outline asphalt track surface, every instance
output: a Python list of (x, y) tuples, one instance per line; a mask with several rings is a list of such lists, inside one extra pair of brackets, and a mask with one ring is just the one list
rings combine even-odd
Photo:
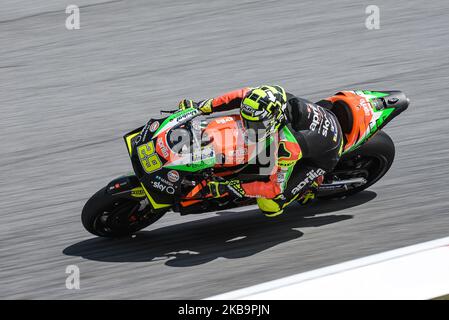
[[(55, 299), (89, 298), (186, 299), (202, 298), (285, 276), (412, 244), (449, 236), (449, 108), (447, 103), (449, 76), (449, 1), (443, 1), (187, 1), (72, 1), (81, 8), (81, 30), (65, 30), (65, 2), (44, 0), (31, 1), (5, 0), (0, 5), (0, 132), (2, 151), (0, 159), (0, 298)], [(266, 219), (256, 209), (187, 216), (171, 213), (133, 238), (114, 240), (96, 238), (85, 231), (80, 222), (81, 209), (89, 197), (113, 178), (131, 170), (122, 135), (157, 115), (161, 108), (173, 107), (183, 97), (198, 99), (213, 96), (238, 87), (264, 83), (276, 83), (301, 96), (316, 100), (342, 89), (399, 89), (407, 93), (411, 101), (410, 108), (385, 128), (396, 143), (396, 160), (388, 174), (368, 191), (346, 199), (316, 203), (307, 208), (292, 205), (280, 218)], [(365, 6), (376, 3), (380, 8), (380, 30), (366, 30), (365, 25)], [(65, 286), (67, 265), (77, 265), (81, 272), (81, 290), (67, 290)]]

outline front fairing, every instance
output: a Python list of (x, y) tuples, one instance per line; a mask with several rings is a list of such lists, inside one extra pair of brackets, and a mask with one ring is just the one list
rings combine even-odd
[[(188, 109), (174, 114), (162, 119), (151, 119), (146, 125), (127, 134), (125, 138), (133, 167), (136, 175), (148, 191), (158, 193), (158, 200), (167, 203), (173, 202), (174, 197), (184, 196), (189, 190), (182, 181), (188, 182), (193, 187), (192, 180), (200, 180), (202, 175), (209, 170), (216, 169), (220, 167), (232, 167), (245, 162), (247, 153), (244, 147), (241, 121), (239, 115), (207, 119), (195, 109)], [(185, 142), (183, 138), (188, 138)]]
[(185, 123), (198, 116), (200, 112), (192, 108), (186, 110), (182, 110), (165, 118), (157, 119), (150, 119), (145, 126), (135, 129), (124, 136), (127, 147), (135, 174), (139, 179), (153, 207), (161, 207), (170, 206), (174, 201), (174, 197), (181, 194), (181, 189), (182, 173), (165, 165), (173, 158), (176, 157), (166, 145), (166, 140), (167, 132), (177, 126), (181, 126)]

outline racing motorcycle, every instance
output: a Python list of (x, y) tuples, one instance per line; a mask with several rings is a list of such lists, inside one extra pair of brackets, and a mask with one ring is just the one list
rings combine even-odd
[[(254, 174), (248, 171), (250, 155), (258, 152), (247, 143), (240, 115), (236, 114), (214, 117), (206, 117), (197, 109), (192, 108), (184, 110), (166, 111), (169, 115), (159, 119), (150, 119), (145, 125), (126, 134), (124, 138), (134, 172), (117, 178), (112, 181), (92, 196), (85, 205), (81, 215), (83, 226), (92, 234), (104, 237), (118, 237), (132, 234), (154, 223), (169, 211), (178, 212), (182, 215), (194, 214), (227, 209), (255, 204), (255, 198), (240, 198), (232, 194), (226, 194), (222, 197), (214, 198), (207, 187), (208, 181), (223, 181), (237, 176), (241, 179), (255, 179)], [(316, 191), (317, 199), (349, 196), (368, 188), (384, 176), (391, 166), (395, 155), (395, 148), (392, 139), (381, 129), (395, 117), (408, 108), (409, 100), (402, 91), (358, 91), (342, 91), (317, 103), (328, 109), (336, 115), (344, 134), (344, 143), (340, 160), (334, 170), (325, 174), (323, 182)], [(288, 126), (283, 126), (287, 139), (295, 139), (289, 131)]]

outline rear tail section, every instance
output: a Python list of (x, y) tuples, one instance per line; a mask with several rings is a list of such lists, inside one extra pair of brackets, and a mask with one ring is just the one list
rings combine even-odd
[(354, 91), (341, 91), (326, 99), (332, 102), (332, 106), (331, 110), (337, 117), (344, 133), (345, 139), (344, 153), (351, 151), (358, 147), (369, 139), (373, 135), (399, 114), (408, 108), (409, 100), (403, 92), (399, 91), (375, 91), (358, 90)]

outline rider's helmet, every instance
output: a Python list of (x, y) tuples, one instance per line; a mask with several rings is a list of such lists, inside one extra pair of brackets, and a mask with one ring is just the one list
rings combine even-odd
[(265, 140), (269, 136), (275, 132), (282, 124), (285, 118), (285, 111), (287, 100), (286, 92), (281, 86), (264, 86), (252, 88), (246, 93), (241, 103), (240, 112), (245, 127), (249, 133), (249, 138), (254, 137), (259, 141)]

